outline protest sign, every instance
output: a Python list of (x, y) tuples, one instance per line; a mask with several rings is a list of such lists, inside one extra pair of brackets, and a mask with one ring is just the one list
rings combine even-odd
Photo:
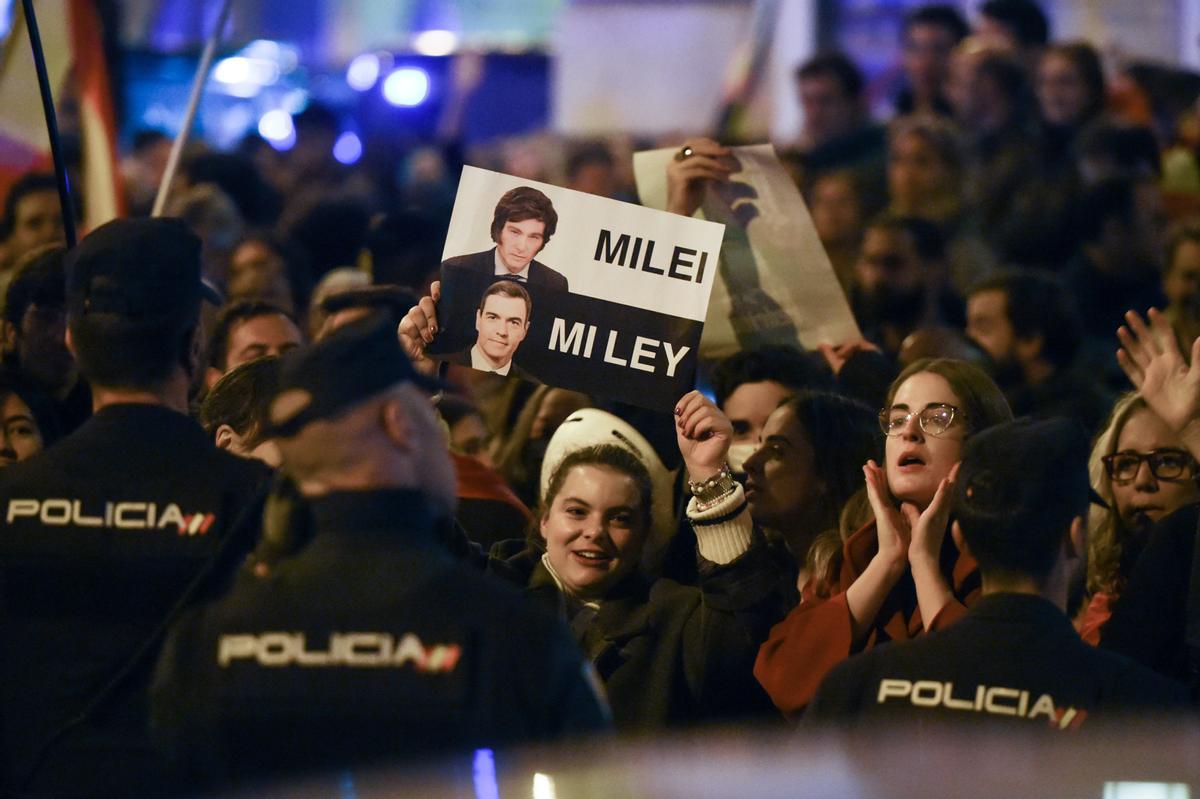
[[(804, 200), (769, 144), (731, 148), (738, 167), (727, 182), (712, 184), (701, 207), (700, 217), (726, 225), (717, 278), (709, 304), (700, 351), (704, 358), (722, 358), (739, 351), (766, 345), (788, 344), (814, 350), (821, 343), (837, 344), (862, 338), (848, 303), (817, 234)], [(666, 208), (666, 168), (677, 150), (672, 148), (635, 153), (634, 166), (640, 199), (649, 207)]]
[(696, 360), (724, 226), (472, 167), (464, 167), (443, 253), (437, 336), (427, 351), (437, 359), (518, 377), (666, 411), (694, 385)]

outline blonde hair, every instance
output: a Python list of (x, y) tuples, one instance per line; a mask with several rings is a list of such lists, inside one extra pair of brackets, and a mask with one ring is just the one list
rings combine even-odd
[(1127, 575), (1120, 575), (1120, 561), (1130, 531), (1126, 529), (1120, 518), (1110, 480), (1103, 462), (1103, 457), (1116, 452), (1122, 430), (1135, 413), (1148, 407), (1144, 398), (1136, 392), (1130, 392), (1120, 397), (1115, 404), (1105, 427), (1095, 440), (1089, 459), (1089, 476), (1093, 488), (1109, 506), (1107, 510), (1089, 513), (1087, 584), (1088, 592), (1108, 591), (1120, 586)]

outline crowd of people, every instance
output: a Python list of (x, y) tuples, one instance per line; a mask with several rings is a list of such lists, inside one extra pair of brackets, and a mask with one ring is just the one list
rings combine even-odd
[[(795, 70), (805, 129), (779, 156), (794, 176), (864, 337), (807, 350), (780, 342), (700, 365), (698, 388), (658, 412), (519, 378), (434, 361), (441, 255), (460, 162), (632, 201), (631, 142), (516, 140), (476, 153), (445, 142), (407, 150), (400, 170), (344, 169), (329, 156), (337, 117), (316, 104), (296, 118), (297, 146), (284, 155), (251, 140), (235, 154), (194, 148), (185, 159), (164, 218), (146, 218), (171, 140), (141, 133), (122, 165), (131, 215), (95, 228), (68, 250), (54, 176), (31, 172), (7, 192), (0, 251), (3, 347), (0, 369), (0, 657), (4, 792), (29, 796), (178, 794), (468, 750), (733, 724), (870, 725), (878, 720), (1007, 724), (1017, 734), (1088, 729), (1088, 719), (1188, 712), (1200, 694), (1200, 522), (1200, 101), (1170, 109), (1084, 42), (1056, 42), (1033, 0), (987, 0), (972, 28), (953, 6), (920, 6), (905, 18), (901, 43), (904, 86), (885, 125), (869, 116), (865, 78), (844, 53), (820, 53)], [(673, 140), (682, 149), (667, 168), (668, 211), (689, 216), (736, 167), (728, 140), (713, 132)], [(497, 209), (493, 240), (512, 222), (547, 240), (554, 224), (520, 203)], [(530, 295), (515, 283), (497, 283), (518, 307)]]

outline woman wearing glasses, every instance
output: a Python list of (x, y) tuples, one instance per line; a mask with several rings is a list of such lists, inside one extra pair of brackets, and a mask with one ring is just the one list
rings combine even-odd
[(754, 673), (780, 710), (792, 717), (808, 703), (827, 671), (850, 655), (889, 640), (904, 640), (944, 626), (959, 618), (979, 591), (979, 576), (973, 560), (960, 554), (947, 532), (951, 482), (966, 436), (1013, 417), (1000, 389), (982, 370), (966, 362), (947, 359), (925, 359), (909, 365), (892, 384), (879, 420), (886, 437), (884, 466), (869, 461), (864, 467), (866, 488), (875, 519), (846, 539), (840, 563), (833, 572), (827, 598), (821, 597), (814, 579), (804, 590), (801, 604), (774, 628), (760, 650)]
[(1088, 589), (1091, 599), (1079, 621), (1080, 635), (1091, 644), (1098, 644), (1102, 627), (1108, 620), (1155, 523), (1181, 507), (1200, 501), (1200, 488), (1197, 484), (1197, 463), (1162, 419), (1150, 409), (1138, 393), (1129, 393), (1115, 404), (1108, 426), (1097, 439), (1090, 461), (1092, 485), (1109, 506), (1107, 511), (1092, 514), (1089, 526)]

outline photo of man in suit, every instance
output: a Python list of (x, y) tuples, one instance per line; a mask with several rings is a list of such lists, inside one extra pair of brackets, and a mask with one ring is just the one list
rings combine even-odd
[(493, 283), (481, 297), (476, 313), (476, 342), (468, 349), (448, 356), (444, 359), (451, 363), (468, 366), (481, 371), (516, 377), (533, 382), (538, 380), (512, 362), (513, 356), (528, 333), (533, 302), (527, 290), (514, 278), (504, 278)]
[(497, 203), (491, 227), (491, 237), (496, 246), (481, 252), (447, 259), (442, 265), (444, 280), (448, 273), (460, 270), (480, 276), (506, 277), (540, 289), (568, 292), (568, 281), (565, 276), (534, 259), (550, 240), (557, 227), (558, 216), (549, 198), (539, 190), (524, 185), (506, 192)]

